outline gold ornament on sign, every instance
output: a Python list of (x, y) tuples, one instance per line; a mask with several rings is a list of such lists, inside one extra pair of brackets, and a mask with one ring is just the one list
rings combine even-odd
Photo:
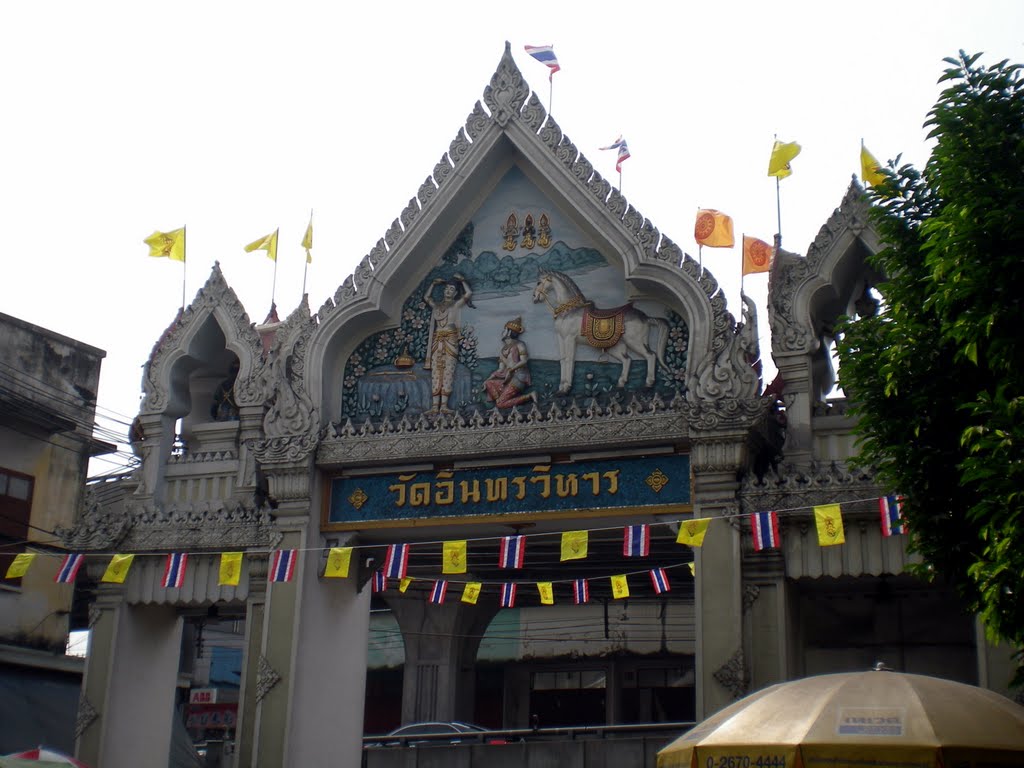
[(670, 478), (659, 469), (655, 469), (645, 480), (646, 484), (656, 493), (659, 493), (662, 489), (668, 485)]
[(368, 497), (364, 491), (360, 488), (356, 488), (348, 498), (348, 501), (354, 506), (356, 510), (360, 510), (363, 505), (368, 501)]

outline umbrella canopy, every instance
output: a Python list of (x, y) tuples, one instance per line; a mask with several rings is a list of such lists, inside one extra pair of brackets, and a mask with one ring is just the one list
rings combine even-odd
[(11, 760), (17, 762), (6, 763), (0, 762), (0, 768), (5, 768), (9, 765), (13, 768), (24, 764), (32, 768), (42, 768), (50, 766), (61, 766), (65, 768), (72, 765), (76, 768), (89, 768), (85, 764), (70, 756), (56, 750), (45, 747), (39, 747), (6, 756), (0, 760)]
[(894, 766), (901, 768), (974, 767), (998, 765), (1024, 765), (1024, 708), (990, 690), (932, 677), (883, 671), (817, 676), (775, 685), (755, 693), (722, 710), (659, 751), (657, 768), (856, 768)]

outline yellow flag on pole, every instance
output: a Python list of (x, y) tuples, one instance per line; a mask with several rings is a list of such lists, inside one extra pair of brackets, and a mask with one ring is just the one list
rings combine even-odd
[(612, 593), (614, 599), (621, 599), (629, 597), (629, 590), (627, 576), (623, 574), (621, 575), (614, 575), (610, 577)]
[(25, 575), (36, 557), (36, 553), (18, 553), (8, 567), (5, 578), (10, 579), (20, 578)]
[(844, 529), (841, 514), (840, 504), (814, 506), (814, 513), (819, 543), (820, 546), (831, 546), (845, 543)]
[(278, 230), (275, 230), (273, 233), (256, 240), (244, 247), (245, 252), (252, 252), (256, 250), (266, 250), (268, 258), (276, 262), (277, 258)]
[(677, 536), (677, 543), (687, 545), (693, 547), (701, 547), (710, 522), (712, 518), (700, 518), (680, 522), (679, 532)]
[(566, 531), (562, 533), (561, 542), (561, 552), (560, 561), (564, 561), (578, 559), (583, 559), (587, 557), (588, 542), (588, 531), (584, 530), (578, 531)]
[(442, 568), (442, 574), (461, 574), (466, 573), (467, 565), (467, 540), (443, 541), (443, 550), (442, 555), (443, 559)]
[(112, 583), (124, 583), (125, 580), (134, 558), (134, 554), (114, 554), (101, 579), (101, 582)]
[(876, 158), (868, 151), (862, 141), (860, 150), (861, 170), (861, 176), (864, 183), (873, 186), (881, 183), (885, 180), (885, 176), (880, 171), (880, 164)]
[(347, 578), (349, 575), (351, 559), (353, 547), (334, 547), (329, 550), (324, 574), (325, 578)]
[(742, 275), (765, 272), (769, 270), (774, 250), (772, 246), (760, 239), (743, 235), (743, 252)]
[(243, 552), (224, 552), (220, 554), (219, 575), (218, 583), (222, 586), (236, 586), (240, 583), (240, 578), (243, 555)]
[(307, 264), (312, 262), (311, 253), (311, 249), (313, 246), (312, 214), (311, 211), (310, 219), (302, 240), (301, 245), (306, 251), (306, 258)]
[(733, 247), (735, 243), (732, 218), (716, 209), (699, 209), (697, 213), (694, 233), (695, 239), (698, 244), (710, 247)]
[(554, 605), (553, 588), (553, 582), (538, 582), (537, 585), (541, 604), (546, 605)]
[(185, 262), (185, 227), (167, 232), (156, 231), (143, 241), (150, 249), (149, 257), (165, 257), (175, 261)]
[(461, 602), (475, 605), (477, 602), (482, 588), (482, 584), (478, 582), (469, 582), (465, 584), (461, 598)]
[(801, 152), (801, 146), (795, 142), (786, 143), (775, 140), (769, 162), (767, 175), (776, 177), (780, 179), (788, 177), (792, 172), (790, 162)]

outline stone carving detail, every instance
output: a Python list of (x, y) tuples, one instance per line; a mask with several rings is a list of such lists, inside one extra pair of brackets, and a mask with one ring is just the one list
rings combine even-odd
[(404, 233), (399, 220), (396, 218), (385, 233), (384, 238), (386, 244), (390, 250), (394, 250), (395, 246)]
[(864, 190), (854, 177), (840, 205), (820, 229), (814, 241), (808, 249), (806, 259), (810, 270), (815, 272), (819, 270), (822, 260), (837, 238), (844, 231), (850, 231), (856, 235), (863, 233), (869, 226), (869, 214), (870, 208), (864, 196)]
[(497, 123), (503, 126), (520, 112), (529, 94), (529, 89), (512, 57), (510, 44), (506, 42), (505, 51), (491, 80), (483, 95), (484, 102)]
[[(470, 149), (471, 145), (467, 138), (463, 128), (460, 128), (455, 139), (454, 138), (449, 147), (448, 154), (454, 166), (458, 166)], [(388, 246), (393, 246), (390, 242)]]
[(537, 96), (535, 92), (531, 92), (528, 100), (520, 116), (521, 121), (534, 132), (539, 131), (547, 116), (545, 108)]
[(428, 176), (421, 185), (417, 194), (417, 198), (422, 206), (426, 206), (429, 201), (435, 196), (438, 188), (431, 176)]
[(129, 516), (122, 511), (105, 508), (99, 501), (93, 487), (87, 486), (83, 495), (83, 501), (76, 518), (75, 524), (70, 528), (57, 527), (54, 532), (60, 537), (65, 548), (69, 550), (107, 550), (112, 549), (123, 541), (131, 526)]
[(240, 547), (263, 547), (270, 541), (272, 526), (269, 507), (244, 504), (238, 500), (231, 502), (200, 502), (193, 504), (166, 507), (150, 502), (127, 505), (130, 528), (121, 545), (125, 550), (136, 550), (169, 548), (180, 549), (223, 546), (227, 544)]
[(605, 203), (612, 189), (610, 182), (603, 178), (596, 170), (592, 175), (587, 186), (589, 190), (600, 202)]
[(644, 220), (644, 218), (632, 205), (628, 205), (627, 209), (624, 214), (622, 221), (623, 225), (630, 231), (634, 238), (638, 240)]
[(256, 383), (259, 379), (262, 362), (262, 341), (233, 290), (227, 284), (217, 261), (206, 283), (198, 292), (194, 300), (165, 331), (154, 347), (144, 369), (142, 386), (144, 395), (141, 413), (160, 413), (167, 407), (170, 398), (169, 385), (171, 375), (168, 369), (175, 350), (179, 349), (193, 329), (198, 327), (212, 314), (216, 313), (227, 326), (222, 328), (225, 336), (248, 350), (248, 361), (243, 361), (242, 369), (247, 375), (236, 380), (234, 392), (239, 406), (259, 403), (260, 394)]
[[(798, 467), (788, 464), (768, 468), (762, 479), (749, 474), (742, 481), (740, 496), (744, 512), (749, 512), (780, 508), (796, 509), (812, 507), (816, 505), (872, 498), (881, 495), (877, 482), (869, 470), (851, 468), (840, 462), (817, 463), (812, 461), (807, 467)], [(877, 516), (877, 507), (871, 513)]]
[(335, 306), (340, 306), (354, 299), (356, 295), (355, 285), (353, 275), (348, 275), (336, 291), (334, 297)]
[(478, 100), (474, 106), (473, 110), (467, 118), (465, 127), (467, 135), (470, 141), (476, 141), (482, 134), (486, 128), (491, 123), (491, 119)]
[(744, 321), (737, 326), (728, 343), (719, 353), (704, 360), (692, 376), (688, 396), (691, 403), (728, 398), (748, 399), (757, 396), (760, 386), (760, 378), (753, 366), (759, 359), (756, 308), (752, 300), (741, 294), (744, 305)]
[(749, 612), (749, 611), (758, 598), (760, 593), (760, 588), (757, 584), (747, 583), (749, 584), (744, 584), (742, 594), (742, 609), (744, 613)]
[(755, 426), (767, 416), (774, 404), (772, 398), (745, 399), (723, 399), (716, 401), (701, 401), (691, 402), (688, 414), (690, 428), (697, 431), (705, 431), (729, 428), (749, 429)]
[[(439, 188), (443, 186), (445, 182), (449, 177), (453, 169), (453, 165), (445, 153), (434, 167), (432, 175), (434, 180)], [(376, 262), (373, 262), (376, 268)]]
[(582, 184), (586, 185), (594, 173), (594, 169), (592, 165), (582, 153), (581, 153), (571, 167), (571, 172)]
[(563, 138), (563, 133), (559, 125), (555, 122), (554, 118), (549, 116), (543, 127), (538, 134), (538, 138), (550, 149), (553, 151), (560, 145)]
[(92, 629), (102, 616), (102, 609), (94, 602), (90, 602), (89, 605), (88, 612), (87, 625), (89, 629)]
[(564, 135), (559, 145), (555, 150), (555, 156), (557, 160), (570, 169), (575, 162), (580, 153), (578, 149), (569, 138)]
[(413, 196), (407, 205), (400, 215), (400, 221), (404, 230), (407, 231), (419, 215), (420, 209), (417, 199)]
[(99, 717), (99, 713), (88, 699), (83, 688), (83, 690), (80, 695), (74, 733), (76, 740), (80, 738), (85, 732)]
[(638, 239), (642, 247), (644, 256), (650, 258), (655, 258), (659, 242), (661, 237), (659, 231), (649, 220), (645, 220), (638, 235)]
[(664, 261), (676, 265), (681, 265), (684, 255), (682, 251), (668, 236), (663, 234), (661, 240), (660, 247), (655, 255), (658, 260)]
[[(380, 238), (370, 251), (368, 257), (372, 268), (377, 269), (384, 264), (387, 258), (388, 254), (384, 239)], [(435, 177), (437, 169), (435, 166)], [(437, 181), (440, 185), (440, 180)]]
[(714, 679), (736, 699), (742, 698), (746, 694), (748, 686), (747, 672), (743, 653), (741, 649), (736, 651), (727, 662), (713, 673)]
[(282, 679), (280, 675), (272, 666), (265, 656), (260, 655), (258, 662), (257, 674), (256, 701), (260, 702)]

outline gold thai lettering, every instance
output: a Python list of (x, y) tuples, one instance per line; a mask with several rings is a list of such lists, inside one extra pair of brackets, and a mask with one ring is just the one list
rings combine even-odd
[(618, 490), (618, 483), (620, 470), (611, 470), (603, 473), (603, 477), (609, 481), (607, 492), (611, 494), (616, 494)]
[(516, 489), (514, 497), (517, 500), (521, 500), (525, 498), (526, 492), (526, 476), (518, 476), (511, 479), (511, 483)]
[(577, 474), (572, 474), (564, 475), (560, 474), (555, 476), (556, 486), (556, 495), (562, 498), (577, 496), (578, 488)]
[(409, 495), (410, 506), (426, 506), (430, 504), (431, 498), (431, 484), (427, 481), (410, 484)]
[(461, 503), (479, 503), (481, 498), (480, 483), (478, 479), (468, 480), (464, 480), (460, 481)]
[(538, 465), (533, 468), (533, 473), (543, 473), (529, 477), (530, 484), (541, 485), (540, 497), (545, 499), (549, 498), (551, 494), (551, 486), (550, 465)]
[(403, 484), (393, 484), (388, 486), (389, 491), (397, 494), (397, 498), (395, 501), (395, 507), (401, 507), (405, 505), (407, 501), (407, 487), (405, 484), (417, 477), (415, 473), (410, 474), (400, 474), (397, 479)]
[(508, 477), (499, 477), (497, 478), (485, 478), (486, 501), (491, 502), (506, 501), (508, 493)]
[(438, 482), (435, 483), (434, 489), (434, 502), (436, 505), (445, 506), (452, 504), (454, 500), (454, 495), (455, 485), (452, 479), (453, 475), (453, 471), (443, 471), (437, 473)]
[(600, 494), (600, 480), (601, 476), (599, 472), (589, 472), (582, 475), (583, 482), (589, 481), (591, 484), (591, 489), (592, 495), (597, 496)]

